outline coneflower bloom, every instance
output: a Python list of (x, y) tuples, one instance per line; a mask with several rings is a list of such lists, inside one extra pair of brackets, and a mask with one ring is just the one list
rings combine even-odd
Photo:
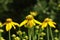
[(26, 25), (30, 27), (30, 28), (34, 26), (36, 24), (42, 25), (40, 24), (42, 23), (34, 19), (35, 18), (31, 15), (29, 15), (25, 17), (27, 18), (21, 23), (20, 22), (20, 27), (24, 25)]
[(47, 18), (43, 21), (42, 26), (42, 28), (48, 27), (46, 26), (49, 25), (51, 27), (57, 28), (55, 27), (56, 23), (51, 20), (53, 19)]
[(15, 30), (16, 29), (15, 25), (19, 26), (19, 24), (15, 22), (13, 22), (11, 18), (7, 18), (5, 23), (2, 25), (6, 25), (6, 31), (7, 31), (11, 30), (12, 26)]

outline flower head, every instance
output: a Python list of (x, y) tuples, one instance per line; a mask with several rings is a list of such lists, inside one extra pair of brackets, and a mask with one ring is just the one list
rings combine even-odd
[(29, 15), (25, 17), (27, 18), (21, 23), (20, 22), (20, 27), (24, 25), (26, 25), (30, 27), (30, 28), (34, 26), (36, 24), (42, 25), (41, 24), (39, 21), (35, 20), (33, 16), (31, 15)]
[(5, 23), (2, 25), (6, 25), (6, 31), (12, 30), (11, 29), (13, 26), (15, 30), (16, 29), (15, 25), (19, 26), (19, 24), (15, 22), (13, 22), (11, 18), (7, 18)]
[(52, 19), (47, 18), (43, 21), (42, 26), (42, 28), (48, 27), (46, 26), (49, 25), (51, 27), (57, 28), (55, 27), (56, 23), (52, 21)]

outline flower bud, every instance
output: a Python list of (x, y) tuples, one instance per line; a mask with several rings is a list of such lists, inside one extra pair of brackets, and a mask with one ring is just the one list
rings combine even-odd
[(18, 37), (16, 37), (15, 40), (20, 40), (20, 38)]
[(18, 34), (22, 35), (22, 31), (18, 31), (17, 34), (20, 35)]
[(55, 31), (57, 34), (59, 32), (57, 28)]
[(12, 37), (16, 37), (15, 33), (14, 35), (13, 33)]
[(4, 30), (0, 29), (0, 32), (4, 32)]

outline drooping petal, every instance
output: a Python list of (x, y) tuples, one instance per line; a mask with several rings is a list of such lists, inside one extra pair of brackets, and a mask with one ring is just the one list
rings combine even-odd
[(15, 28), (13, 29), (16, 29), (15, 25), (11, 25)]
[(34, 19), (34, 22), (40, 25), (42, 24), (42, 23)]
[(19, 26), (19, 24), (15, 22), (12, 22), (13, 25), (15, 25)]
[(29, 23), (28, 25), (30, 26), (31, 29), (35, 24), (33, 20), (29, 20), (28, 24)]
[(12, 27), (13, 26), (9, 23), (7, 24), (6, 25), (6, 31), (9, 31)]
[(46, 27), (47, 27), (47, 23), (45, 22), (43, 22), (41, 26), (42, 29)]
[(1, 22), (0, 23), (0, 27), (2, 27), (3, 26)]
[(24, 20), (21, 24), (20, 22), (20, 27), (24, 25), (28, 22), (28, 20)]
[(29, 24), (30, 28), (33, 26), (32, 21), (30, 19)]
[(56, 25), (56, 23), (54, 22), (52, 23)]
[(33, 21), (32, 19), (32, 24), (35, 25), (34, 19)]
[(49, 22), (47, 23), (51, 26), (49, 27), (53, 27), (56, 28), (53, 22)]

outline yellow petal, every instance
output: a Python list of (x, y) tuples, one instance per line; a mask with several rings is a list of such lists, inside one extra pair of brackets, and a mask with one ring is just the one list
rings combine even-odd
[(52, 23), (56, 25), (56, 23), (54, 22)]
[(12, 27), (13, 26), (9, 23), (7, 24), (6, 25), (6, 31), (9, 31)]
[(33, 26), (32, 21), (29, 21), (29, 24), (30, 28)]
[(49, 22), (47, 23), (51, 26), (49, 27), (53, 27), (56, 28), (53, 22)]
[(47, 23), (45, 22), (43, 22), (41, 27), (43, 30), (46, 26), (47, 28)]
[(2, 27), (3, 26), (1, 22), (0, 23), (0, 27)]
[(34, 19), (34, 22), (40, 25), (41, 25), (41, 22), (38, 21)]
[(34, 20), (31, 21), (32, 25), (35, 25)]
[(29, 20), (28, 24), (29, 23), (28, 25), (30, 26), (31, 29), (35, 24), (33, 20)]
[(24, 25), (28, 22), (28, 20), (24, 20), (21, 24), (20, 22), (20, 27)]
[(16, 29), (15, 25), (13, 25), (14, 29)]
[(15, 22), (12, 22), (13, 25), (15, 25), (19, 26), (19, 24)]

